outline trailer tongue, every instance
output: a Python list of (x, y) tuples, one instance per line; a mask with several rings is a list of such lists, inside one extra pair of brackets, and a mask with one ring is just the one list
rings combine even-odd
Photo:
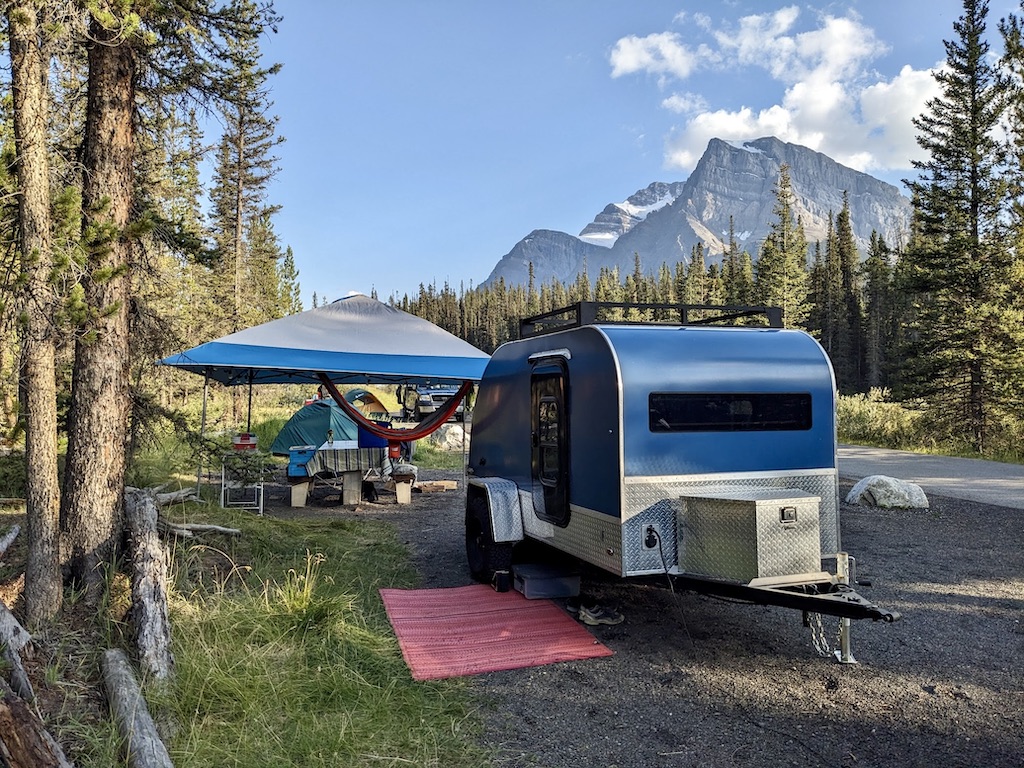
[[(854, 590), (851, 561), (840, 545), (834, 376), (827, 355), (813, 338), (801, 331), (781, 329), (781, 312), (765, 308), (585, 303), (522, 321), (522, 339), (500, 346), (485, 368), (473, 416), (466, 517), (467, 553), (475, 579), (506, 581), (515, 544), (528, 539), (627, 579), (668, 578), (682, 589), (800, 610), (809, 624), (818, 613), (840, 617), (839, 661), (852, 662), (848, 630), (852, 619), (897, 620), (898, 614), (875, 606)], [(758, 322), (762, 315), (769, 325), (721, 326), (721, 322)]]

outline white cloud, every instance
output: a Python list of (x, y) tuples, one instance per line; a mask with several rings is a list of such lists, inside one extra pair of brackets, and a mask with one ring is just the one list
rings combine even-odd
[(612, 78), (643, 71), (659, 75), (670, 75), (679, 79), (686, 79), (696, 66), (696, 58), (693, 52), (680, 42), (679, 35), (669, 32), (650, 34), (645, 37), (627, 36), (618, 41), (611, 52)]
[(699, 94), (691, 93), (676, 93), (664, 99), (660, 104), (665, 108), (673, 112), (681, 114), (689, 114), (698, 113), (704, 111), (708, 108), (708, 104), (705, 98)]
[(853, 13), (842, 16), (822, 14), (810, 19), (810, 29), (798, 6), (788, 6), (773, 12), (742, 17), (735, 24), (716, 27), (708, 17), (694, 15), (695, 26), (709, 33), (714, 46), (692, 42), (689, 48), (675, 32), (619, 39), (611, 55), (612, 77), (644, 72), (658, 76), (660, 85), (686, 80), (701, 67), (732, 73), (746, 80), (770, 76), (763, 91), (768, 95), (773, 81), (781, 91), (775, 102), (759, 107), (715, 108), (714, 100), (728, 94), (679, 92), (661, 100), (661, 107), (687, 117), (666, 139), (665, 154), (668, 167), (691, 170), (713, 137), (736, 141), (770, 135), (824, 152), (840, 162), (861, 170), (908, 169), (918, 152), (911, 118), (924, 110), (926, 100), (938, 93), (931, 73), (907, 66), (891, 80), (882, 79), (868, 67), (890, 49)]

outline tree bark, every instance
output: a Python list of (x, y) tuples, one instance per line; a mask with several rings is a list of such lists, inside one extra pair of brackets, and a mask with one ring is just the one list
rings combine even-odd
[(48, 277), (53, 265), (52, 252), (47, 125), (48, 88), (46, 63), (41, 44), (41, 4), (28, 0), (6, 6), (9, 31), (17, 178), (19, 190), (20, 257), (24, 284), (22, 307), (22, 380), (25, 413), (27, 485), (26, 500), (28, 548), (24, 595), (27, 624), (34, 627), (55, 616), (61, 607), (62, 589), (59, 561), (59, 486), (57, 466), (57, 420), (54, 329), (54, 293)]
[(121, 736), (125, 741), (129, 765), (133, 768), (174, 768), (169, 755), (158, 733), (127, 658), (122, 651), (112, 649), (105, 652), (102, 661), (103, 675), (111, 710)]
[(6, 768), (73, 768), (58, 744), (46, 730), (43, 724), (25, 702), (11, 690), (12, 689), (0, 678), (0, 764)]
[(128, 232), (133, 196), (134, 105), (137, 62), (133, 46), (93, 18), (90, 29), (88, 90), (84, 147), (83, 242), (88, 254), (87, 273), (83, 282), (88, 318), (81, 324), (76, 342), (61, 530), (72, 575), (95, 595), (102, 582), (101, 564), (112, 560), (116, 548), (123, 504), (129, 407), (129, 351), (128, 314), (131, 241)]
[(170, 625), (168, 613), (166, 584), (167, 580), (167, 557), (157, 531), (157, 510), (153, 498), (144, 491), (133, 488), (126, 493), (126, 515), (129, 525), (129, 540), (132, 562), (132, 621), (141, 664), (145, 672), (160, 680), (165, 680), (173, 674), (174, 660), (170, 648)]

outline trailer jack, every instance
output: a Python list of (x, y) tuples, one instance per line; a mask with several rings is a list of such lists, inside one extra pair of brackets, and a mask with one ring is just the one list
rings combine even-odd
[(851, 588), (853, 560), (846, 552), (837, 553), (837, 575), (833, 576), (826, 572), (795, 575), (791, 577), (755, 579), (747, 584), (683, 574), (672, 577), (674, 583), (683, 589), (766, 605), (772, 605), (800, 610), (804, 613), (804, 623), (809, 626), (808, 613), (835, 616), (840, 619), (838, 646), (833, 655), (838, 662), (846, 664), (857, 664), (851, 649), (851, 620), (869, 619), (873, 621), (894, 622), (901, 618), (900, 614), (877, 606)]

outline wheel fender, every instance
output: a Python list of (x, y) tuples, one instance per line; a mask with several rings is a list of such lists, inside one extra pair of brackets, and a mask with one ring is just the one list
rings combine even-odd
[(513, 481), (492, 477), (490, 478), (470, 478), (469, 483), (469, 492), (482, 494), (486, 498), (493, 534), (494, 542), (515, 542), (522, 541), (524, 537), (522, 516), (517, 485)]

